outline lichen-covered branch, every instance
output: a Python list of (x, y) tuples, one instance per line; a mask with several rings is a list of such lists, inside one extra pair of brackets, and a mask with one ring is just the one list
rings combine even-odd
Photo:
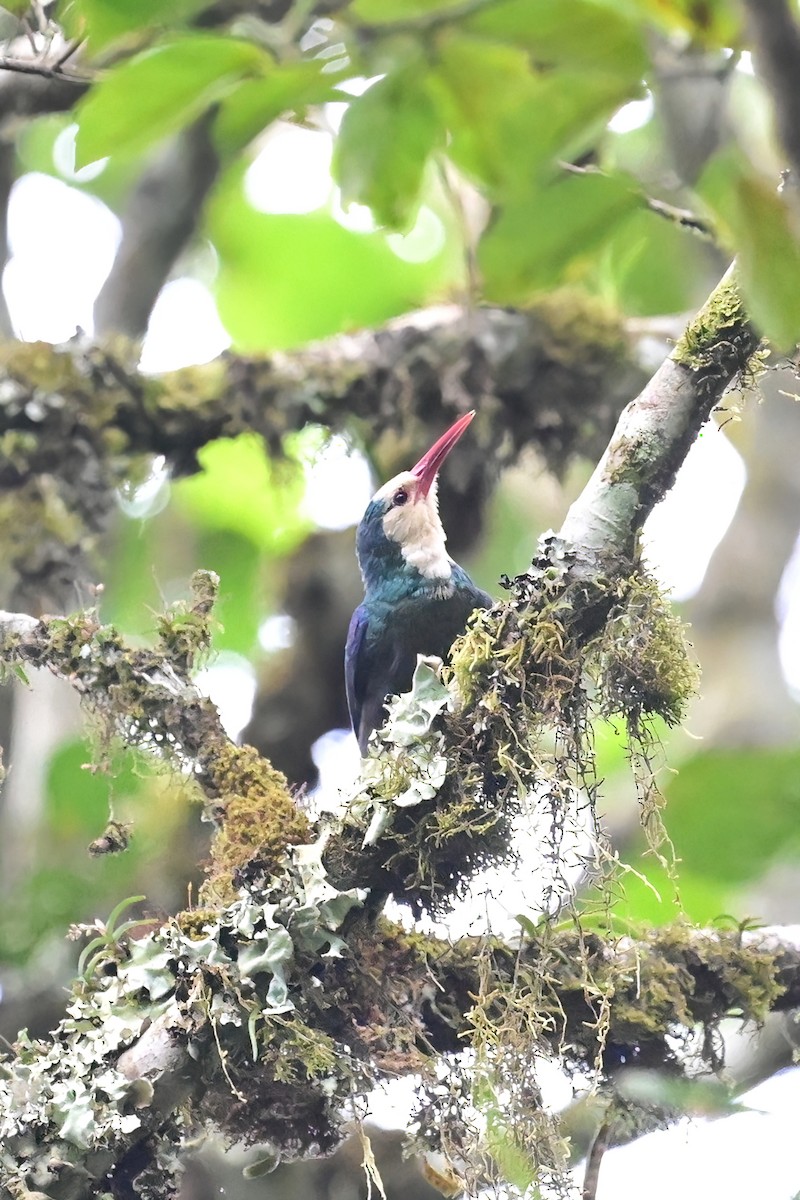
[(24, 614), (0, 613), (0, 664), (5, 668), (46, 667), (70, 683), (107, 736), (121, 737), (126, 743), (159, 755), (180, 769), (189, 769), (201, 791), (208, 814), (217, 826), (215, 864), (206, 885), (210, 898), (227, 900), (233, 893), (236, 873), (246, 865), (271, 875), (290, 845), (309, 839), (310, 825), (289, 794), (285, 778), (250, 747), (233, 745), (224, 730), (215, 705), (197, 691), (189, 672), (208, 649), (211, 633), (211, 613), (219, 581), (211, 572), (197, 572), (193, 579), (191, 603), (178, 603), (157, 619), (154, 649), (130, 648), (112, 627), (100, 624), (94, 611), (66, 618), (35, 619)]
[[(267, 762), (224, 737), (214, 708), (193, 689), (188, 673), (207, 643), (214, 579), (198, 577), (193, 601), (159, 619), (157, 648), (133, 651), (92, 616), (42, 621), (11, 615), (0, 619), (0, 657), (9, 665), (44, 664), (70, 680), (109, 730), (192, 768), (219, 827), (201, 907), (134, 941), (111, 919), (87, 946), (68, 1017), (51, 1043), (22, 1043), (0, 1068), (0, 1182), (9, 1197), (34, 1187), (55, 1200), (83, 1200), (102, 1184), (121, 1197), (132, 1180), (143, 1198), (172, 1195), (176, 1145), (208, 1119), (236, 1138), (268, 1142), (278, 1158), (324, 1150), (340, 1136), (341, 1106), (384, 1073), (425, 1072), (444, 1055), (471, 1043), (490, 1131), (503, 1133), (545, 1181), (563, 1168), (563, 1147), (536, 1099), (535, 1056), (557, 1050), (566, 1064), (608, 1086), (624, 1059), (680, 1075), (675, 1031), (703, 1028), (701, 1066), (718, 1069), (715, 1024), (733, 1011), (752, 1021), (800, 997), (800, 939), (774, 931), (699, 934), (677, 926), (634, 941), (529, 922), (519, 947), (468, 939), (451, 946), (388, 926), (379, 919), (380, 901), (389, 890), (417, 910), (436, 911), (465, 889), (477, 869), (512, 856), (512, 821), (527, 795), (551, 813), (551, 839), (543, 858), (559, 868), (566, 819), (580, 804), (593, 815), (597, 786), (588, 731), (594, 715), (621, 714), (647, 767), (644, 728), (651, 713), (676, 721), (693, 683), (678, 624), (633, 560), (636, 533), (652, 505), (665, 493), (692, 438), (758, 345), (729, 278), (720, 287), (643, 394), (624, 414), (608, 453), (560, 536), (547, 536), (529, 572), (510, 582), (511, 600), (475, 617), (443, 682), (433, 663), (421, 663), (411, 694), (396, 699), (348, 808), (333, 826), (314, 829)], [(448, 1099), (434, 1086), (418, 1116), (419, 1140), (467, 1162), (486, 1159), (474, 1132), (445, 1119)], [(128, 413), (125, 437), (171, 437), (151, 421), (146, 385), (116, 375), (93, 351), (86, 361), (110, 381), (112, 414)], [(342, 339), (334, 367), (318, 347), (305, 362), (317, 381), (332, 370), (331, 410), (365, 375)], [(278, 389), (265, 416), (242, 389), (253, 420), (278, 422), (310, 418), (313, 402), (282, 357), (283, 384), (298, 406), (282, 416)], [(563, 880), (556, 876), (548, 909), (563, 903)], [(425, 337), (417, 330), (410, 340), (423, 365)], [(272, 364), (232, 364), (241, 371), (275, 371)], [(210, 388), (198, 409), (215, 410)], [(380, 335), (367, 342), (380, 360)]]
[[(440, 1055), (460, 1049), (475, 1029), (483, 1003), (509, 1044), (535, 1019), (539, 1039), (525, 1042), (526, 1055), (556, 1047), (577, 1069), (614, 1076), (623, 1049), (635, 1047), (640, 1065), (680, 1072), (675, 1046), (680, 1028), (701, 1025), (709, 1033), (730, 1012), (754, 1022), (770, 1011), (796, 1003), (800, 992), (800, 931), (776, 929), (741, 932), (659, 930), (643, 941), (585, 937), (578, 929), (556, 934), (546, 925), (515, 948), (469, 938), (453, 945), (362, 919), (359, 891), (339, 892), (326, 881), (317, 846), (306, 846), (264, 889), (245, 888), (226, 909), (189, 911), (148, 936), (130, 941), (109, 922), (86, 948), (66, 1018), (51, 1043), (19, 1042), (16, 1057), (0, 1062), (0, 1196), (7, 1200), (35, 1187), (53, 1200), (77, 1200), (94, 1195), (100, 1181), (114, 1197), (135, 1177), (137, 1196), (161, 1200), (174, 1193), (177, 1145), (210, 1118), (231, 1137), (267, 1143), (276, 1159), (330, 1148), (341, 1135), (340, 1107), (383, 1075), (425, 1072)], [(423, 1143), (436, 1116), (432, 1102), (420, 1115)]]
[[(662, 801), (650, 763), (652, 739), (648, 721), (655, 715), (672, 724), (680, 720), (697, 683), (696, 669), (687, 656), (681, 625), (637, 560), (637, 536), (647, 516), (668, 491), (688, 449), (733, 380), (747, 372), (760, 340), (746, 315), (731, 268), (639, 397), (628, 405), (593, 476), (571, 508), (559, 534), (544, 534), (530, 570), (507, 582), (511, 601), (474, 615), (466, 633), (452, 649), (451, 711), (442, 717), (449, 761), (443, 788), (451, 797), (470, 796), (478, 801), (469, 819), (495, 835), (513, 815), (521, 796), (534, 795), (553, 832), (547, 858), (558, 864), (564, 851), (566, 827), (577, 836), (575, 815), (582, 807), (591, 819), (596, 846), (602, 847), (603, 835), (596, 817), (597, 782), (590, 729), (597, 718), (621, 720), (626, 727), (644, 828), (652, 849), (659, 854), (664, 834), (659, 814)], [(404, 856), (420, 847), (417, 833), (434, 834), (417, 821), (407, 830), (399, 814)], [(566, 872), (554, 879), (550, 907), (558, 908), (570, 892)], [(427, 817), (442, 824), (435, 811)]]
[(632, 560), (639, 531), (655, 505), (667, 494), (690, 447), (722, 397), (726, 388), (745, 372), (761, 340), (746, 313), (732, 266), (639, 396), (623, 412), (609, 444), (590, 481), (572, 507), (560, 531), (562, 538), (576, 547), (582, 562), (591, 571), (612, 571)]
[[(135, 347), (120, 341), (101, 347), (75, 343), (59, 349), (43, 344), (8, 344), (0, 354), (0, 516), (3, 571), (12, 577), (0, 589), (15, 605), (36, 612), (61, 611), (59, 599), (70, 582), (94, 578), (89, 564), (95, 543), (114, 509), (114, 488), (129, 475), (136, 456), (163, 454), (176, 474), (196, 471), (198, 451), (211, 440), (252, 430), (263, 436), (270, 451), (280, 455), (284, 435), (314, 421), (363, 439), (380, 454), (382, 434), (384, 465), (391, 475), (432, 432), (472, 404), (482, 411), (475, 438), (463, 457), (462, 488), (452, 500), (452, 508), (479, 514), (499, 466), (512, 461), (525, 446), (537, 446), (552, 469), (559, 471), (573, 455), (599, 455), (622, 405), (644, 378), (630, 357), (619, 321), (595, 305), (571, 296), (556, 296), (526, 314), (486, 308), (470, 314), (453, 307), (405, 317), (386, 326), (257, 360), (226, 355), (212, 363), (152, 378), (137, 373)], [(405, 413), (405, 427), (398, 430), (398, 413)]]

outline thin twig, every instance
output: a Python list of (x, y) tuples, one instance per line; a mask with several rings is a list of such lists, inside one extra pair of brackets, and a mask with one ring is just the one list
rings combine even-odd
[(603, 1157), (609, 1146), (609, 1137), (613, 1123), (607, 1118), (600, 1126), (593, 1142), (587, 1158), (582, 1191), (582, 1200), (596, 1200), (600, 1169)]
[(55, 69), (60, 69), (66, 61), (74, 55), (77, 51), (86, 41), (86, 37), (81, 37), (70, 43), (60, 57), (56, 60)]
[[(709, 239), (715, 240), (715, 231), (709, 223), (690, 210), (675, 206), (641, 192), (641, 196), (648, 209), (677, 225), (691, 230)], [(608, 173), (595, 164), (577, 164), (562, 160), (558, 165), (567, 172), (578, 175), (600, 175), (608, 178)]]
[(715, 240), (715, 231), (709, 223), (690, 210), (674, 206), (664, 201), (651, 197), (646, 197), (646, 202), (648, 209), (681, 227), (689, 229), (698, 234), (711, 240)]
[(72, 73), (61, 70), (58, 63), (52, 66), (19, 59), (0, 58), (0, 71), (4, 70), (17, 73), (85, 85), (93, 81), (91, 76)]

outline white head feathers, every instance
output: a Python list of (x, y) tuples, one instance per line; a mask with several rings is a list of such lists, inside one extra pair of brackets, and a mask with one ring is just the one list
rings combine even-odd
[(397, 543), (406, 562), (417, 569), (424, 578), (434, 580), (449, 580), (452, 573), (452, 561), (446, 551), (446, 537), (438, 512), (437, 486), (435, 480), (425, 496), (418, 476), (410, 472), (404, 472), (394, 477), (376, 493), (375, 499), (388, 501), (390, 505), (382, 520), (384, 532), (388, 538)]

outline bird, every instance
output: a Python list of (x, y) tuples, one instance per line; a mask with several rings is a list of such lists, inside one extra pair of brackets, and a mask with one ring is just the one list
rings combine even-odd
[(446, 550), (446, 537), (438, 511), (437, 484), (439, 469), (475, 416), (474, 410), (460, 417), (410, 470), (394, 476), (374, 494), (357, 529), (356, 552), (366, 595), (351, 617), (345, 651), (345, 684), (350, 718), (362, 756), (366, 756), (371, 733), (385, 722), (387, 697), (410, 690), (418, 655), (434, 655), (444, 660), (474, 609), (492, 607), (492, 598), (475, 584), (463, 568), (451, 559)]

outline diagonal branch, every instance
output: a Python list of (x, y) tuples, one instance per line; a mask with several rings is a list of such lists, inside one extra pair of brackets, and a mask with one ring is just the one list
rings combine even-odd
[(610, 442), (591, 479), (570, 510), (560, 532), (563, 538), (574, 545), (589, 572), (633, 559), (636, 538), (652, 509), (667, 494), (689, 449), (728, 387), (747, 372), (750, 361), (761, 340), (746, 314), (736, 280), (736, 265), (732, 266), (640, 395), (623, 411)]

